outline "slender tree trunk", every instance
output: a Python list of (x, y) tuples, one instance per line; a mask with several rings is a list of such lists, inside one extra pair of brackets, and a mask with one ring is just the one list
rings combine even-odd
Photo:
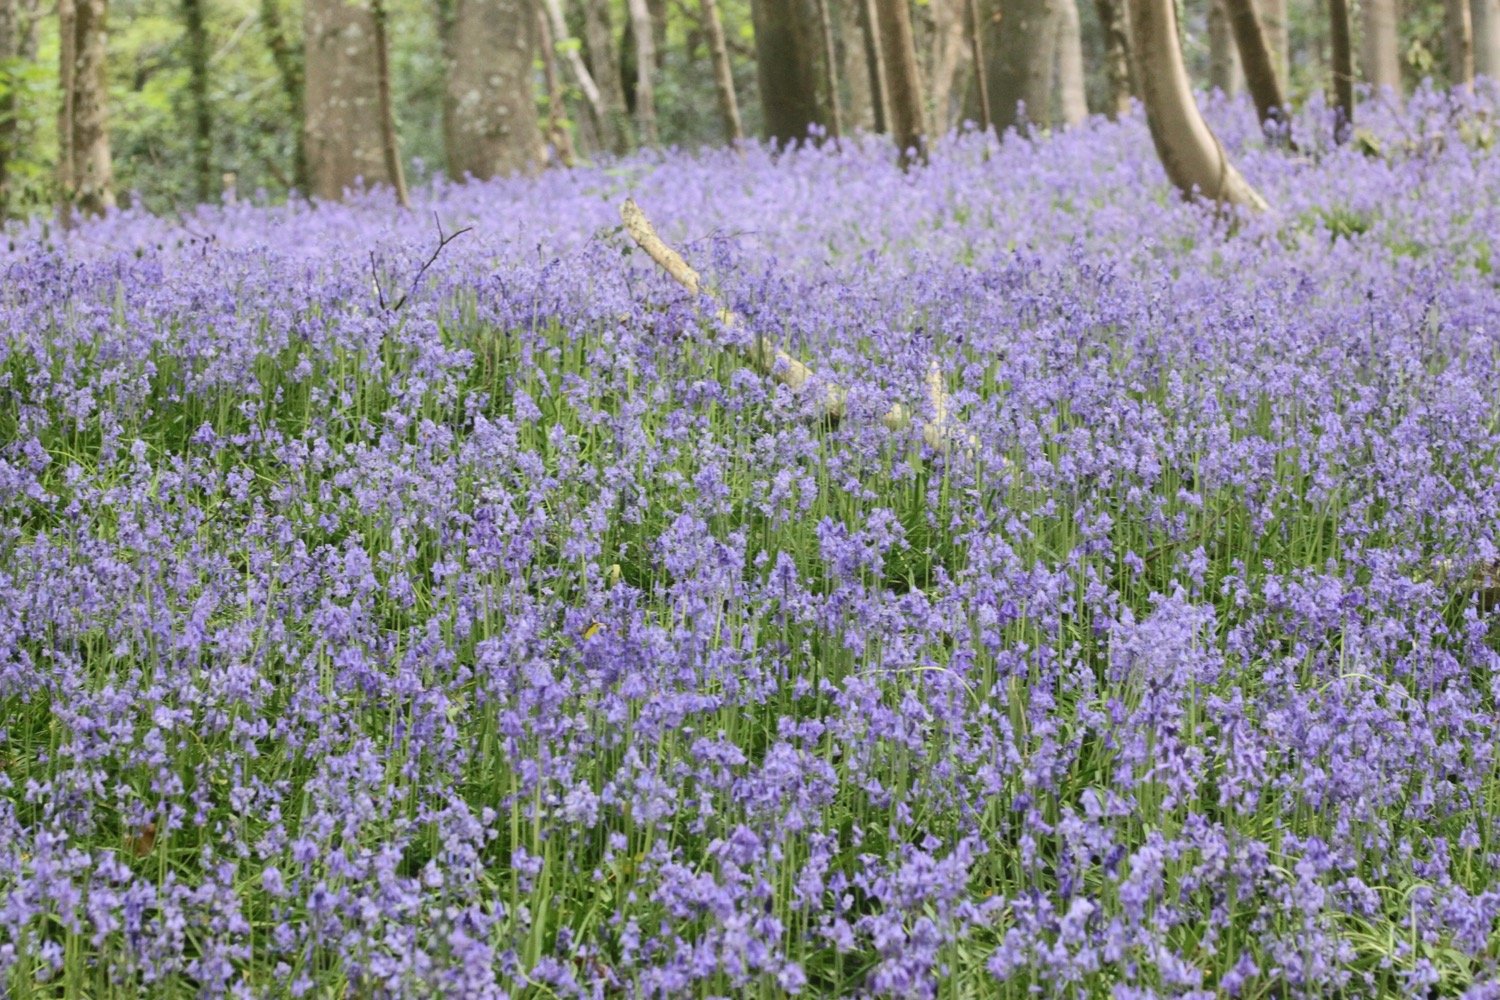
[(544, 55), (554, 60), (559, 50), (563, 52), (569, 73), (582, 94), (593, 124), (600, 135), (605, 135), (607, 114), (600, 89), (584, 61), (578, 45), (564, 43), (571, 41), (561, 0), (543, 0), (544, 26), (549, 30), (542, 34), (550, 37), (550, 41), (544, 40), (543, 47)]
[(1475, 68), (1473, 27), (1467, 0), (1445, 0), (1445, 54), (1450, 86), (1472, 89)]
[(944, 136), (953, 125), (953, 95), (962, 70), (969, 57), (969, 42), (966, 28), (968, 0), (931, 0), (930, 5), (933, 22), (933, 48), (932, 69), (929, 86), (932, 110), (930, 128), (932, 136)]
[(1284, 119), (1285, 102), (1279, 78), (1274, 68), (1273, 57), (1252, 0), (1226, 0), (1247, 84), (1262, 123), (1279, 122)]
[(659, 143), (654, 97), (653, 75), (656, 67), (654, 29), (650, 11), (646, 0), (627, 0), (636, 54), (636, 79), (635, 92), (637, 121), (642, 143), (649, 147), (656, 147)]
[(1057, 48), (1057, 73), (1061, 116), (1064, 123), (1071, 126), (1080, 124), (1087, 120), (1088, 110), (1086, 99), (1080, 19), (1075, 0), (1059, 0), (1060, 12)]
[(208, 202), (213, 188), (213, 157), (212, 116), (208, 93), (208, 75), (209, 45), (204, 22), (202, 0), (182, 0), (182, 4), (189, 71), (189, 95), (192, 107), (195, 196), (199, 203)]
[(837, 68), (837, 61), (831, 14), (829, 8), (829, 0), (815, 0), (819, 22), (821, 40), (823, 48), (824, 78), (827, 97), (827, 108), (829, 135), (836, 140), (841, 138), (843, 131)]
[(1471, 0), (1471, 16), (1473, 36), (1474, 68), (1476, 73), (1500, 81), (1500, 0)]
[(1171, 182), (1186, 196), (1198, 194), (1224, 204), (1264, 211), (1266, 203), (1235, 169), (1196, 106), (1180, 47), (1174, 0), (1130, 0), (1130, 19), (1134, 49), (1143, 71), (1140, 76), (1141, 93), (1155, 147)]
[(1360, 6), (1362, 22), (1362, 71), (1365, 82), (1376, 88), (1389, 88), (1398, 94), (1401, 90), (1401, 71), (1398, 30), (1398, 0), (1361, 0)]
[(881, 35), (877, 4), (880, 0), (862, 0), (863, 16), (863, 37), (868, 65), (876, 132), (887, 133), (891, 131), (890, 84)]
[(603, 140), (615, 154), (625, 154), (631, 147), (631, 136), (621, 68), (613, 38), (608, 0), (584, 0), (585, 43), (592, 72), (599, 87), (605, 118)]
[(1054, 81), (1054, 56), (1060, 18), (1060, 0), (989, 0), (991, 5), (985, 42), (989, 90), (996, 127), (1001, 131), (1012, 126), (1024, 127), (1028, 124), (1044, 127), (1051, 124), (1051, 106)]
[(288, 41), (282, 20), (279, 0), (260, 0), (260, 21), (265, 34), (267, 47), (271, 55), (286, 98), (292, 121), (299, 124), (294, 130), (293, 149), (293, 182), (295, 187), (305, 194), (309, 189), (309, 175), (304, 132), (300, 125), (304, 118), (304, 91), (303, 68), (298, 55)]
[(107, 0), (76, 0), (73, 80), (72, 121), (73, 130), (72, 151), (75, 191), (74, 201), (79, 210), (87, 214), (99, 215), (115, 205), (111, 151), (109, 140), (107, 73)]
[(1104, 35), (1106, 68), (1110, 94), (1109, 117), (1117, 119), (1130, 113), (1132, 96), (1135, 92), (1132, 71), (1131, 48), (1127, 0), (1095, 0), (1095, 9)]
[(1224, 0), (1211, 0), (1209, 14), (1210, 77), (1211, 85), (1229, 97), (1239, 92), (1242, 72), (1229, 15)]
[(702, 12), (707, 31), (718, 101), (727, 139), (732, 143), (739, 143), (744, 137), (736, 95), (728, 49), (716, 0), (702, 0)]
[(1328, 0), (1332, 62), (1336, 100), (1335, 138), (1339, 143), (1345, 139), (1352, 128), (1354, 117), (1354, 98), (1353, 94), (1354, 74), (1351, 46), (1349, 11), (1346, 0)]
[(452, 60), (448, 73), (446, 102), (448, 170), (455, 179), (468, 175), (481, 179), (534, 170), (543, 160), (543, 145), (532, 81), (533, 58), (536, 51), (536, 23), (527, 0), (456, 0)]
[(388, 18), (383, 0), (371, 0), (375, 33), (376, 78), (382, 154), (387, 175), (391, 179), (398, 202), (403, 208), (410, 208), (410, 201), (399, 150), (391, 91), (391, 76), (389, 67)]
[(19, 120), (20, 106), (16, 87), (17, 83), (11, 67), (20, 61), (21, 36), (20, 9), (17, 0), (0, 0), (0, 222), (9, 214), (11, 199), (9, 179), (10, 164), (19, 149), (20, 124)]
[(861, 11), (863, 0), (837, 0), (838, 26), (838, 42), (842, 72), (841, 77), (848, 96), (846, 107), (848, 123), (852, 129), (874, 130), (875, 118), (870, 82), (870, 70), (865, 50)]
[(818, 82), (817, 53), (798, 0), (752, 0), (758, 79), (767, 137), (785, 144), (806, 139), (809, 127), (821, 121), (817, 98)]
[(1285, 94), (1288, 86), (1289, 60), (1288, 0), (1253, 0), (1258, 9), (1261, 26), (1281, 93)]
[(304, 7), (305, 66), (305, 142), (309, 166), (309, 193), (318, 198), (337, 200), (360, 183), (395, 185), (384, 156), (375, 16), (368, 3), (352, 3), (347, 0), (306, 0)]
[(984, 49), (984, 30), (981, 12), (981, 0), (967, 0), (967, 9), (969, 20), (969, 31), (980, 126), (982, 131), (988, 132), (993, 124), (993, 113), (989, 92)]
[(891, 130), (900, 150), (903, 167), (926, 160), (926, 128), (924, 112), (924, 93), (919, 73), (915, 45), (907, 0), (884, 0), (878, 6), (879, 30), (890, 93)]
[(57, 132), (59, 145), (56, 172), (59, 216), (65, 226), (71, 223), (73, 213), (72, 208), (76, 184), (74, 144), (74, 111), (76, 88), (76, 50), (77, 16), (75, 0), (58, 0), (59, 28), (59, 79), (60, 97), (58, 113)]
[(547, 138), (558, 163), (566, 167), (573, 167), (576, 161), (572, 140), (567, 128), (565, 101), (556, 59), (556, 48), (552, 34), (552, 28), (547, 11), (538, 6), (536, 13), (539, 44), (542, 55), (544, 77), (548, 95)]

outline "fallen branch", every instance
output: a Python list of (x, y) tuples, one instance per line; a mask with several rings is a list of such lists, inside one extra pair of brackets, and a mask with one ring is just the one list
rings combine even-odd
[[(704, 287), (700, 275), (677, 252), (660, 238), (650, 220), (634, 200), (627, 198), (621, 207), (621, 217), (627, 232), (638, 246), (691, 295), (707, 297), (714, 305), (716, 318), (728, 327), (741, 326), (744, 320), (722, 304), (714, 293)], [(768, 336), (758, 335), (740, 353), (755, 369), (800, 392), (815, 376), (808, 366), (779, 347)], [(934, 449), (946, 451), (949, 441), (949, 397), (937, 362), (933, 359), (924, 378), (924, 384), (933, 412), (922, 426), (923, 439)], [(837, 420), (845, 417), (848, 391), (842, 385), (824, 381), (819, 406), (821, 417)], [(882, 424), (893, 431), (903, 429), (913, 422), (913, 410), (902, 404), (895, 404), (880, 419)]]

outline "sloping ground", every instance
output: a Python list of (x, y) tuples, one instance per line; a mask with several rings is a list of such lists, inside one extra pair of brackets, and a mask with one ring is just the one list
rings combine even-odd
[[(961, 137), (907, 176), (878, 142), (787, 154), (710, 152), (426, 193), (405, 217), (374, 195), (351, 207), (226, 207), (168, 220), (122, 214), (67, 235), (17, 229), (0, 263), (0, 968), (9, 995), (687, 996), (1330, 995), (1484, 992), (1497, 975), (1500, 663), (1493, 621), (1500, 436), (1500, 166), (1493, 99), (1459, 107), (1428, 93), (1406, 110), (1361, 109), (1380, 156), (1331, 147), (1317, 108), (1297, 122), (1300, 158), (1263, 146), (1247, 108), (1212, 109), (1221, 135), (1276, 211), (1232, 224), (1169, 194), (1141, 121), (1095, 125), (1034, 144)], [(618, 233), (618, 203), (632, 193), (746, 322), (722, 330)], [(742, 365), (724, 341), (768, 334), (851, 391), (838, 424), (812, 419), (818, 403)], [(920, 407), (930, 363), (946, 374), (962, 446), (938, 452), (878, 419), (896, 402)]]

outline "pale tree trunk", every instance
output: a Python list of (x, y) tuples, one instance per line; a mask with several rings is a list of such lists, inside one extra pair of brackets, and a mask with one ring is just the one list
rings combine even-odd
[(192, 105), (195, 196), (199, 203), (208, 202), (213, 186), (213, 169), (212, 114), (208, 94), (208, 75), (209, 45), (204, 21), (203, 0), (182, 0), (182, 4), (189, 71), (189, 93)]
[(1258, 17), (1253, 0), (1225, 0), (1228, 10), (1247, 85), (1262, 123), (1278, 123), (1284, 121), (1285, 98), (1280, 79), (1274, 67), (1274, 57), (1263, 29), (1263, 20)]
[(1211, 0), (1208, 23), (1210, 55), (1210, 84), (1228, 96), (1233, 96), (1239, 92), (1242, 71), (1225, 0)]
[(1063, 123), (1072, 126), (1083, 123), (1088, 118), (1084, 74), (1080, 19), (1075, 0), (1059, 0), (1060, 13), (1057, 40), (1057, 74), (1060, 110)]
[(448, 170), (455, 179), (470, 175), (477, 179), (534, 171), (543, 160), (543, 144), (532, 80), (533, 57), (536, 50), (536, 23), (526, 0), (457, 0), (454, 18), (453, 57), (448, 72), (445, 112)]
[(848, 98), (846, 106), (848, 122), (852, 129), (873, 130), (875, 125), (874, 109), (870, 84), (870, 71), (865, 52), (861, 12), (862, 0), (836, 0), (841, 76)]
[(600, 89), (584, 61), (578, 44), (564, 44), (571, 41), (561, 0), (544, 0), (543, 6), (545, 18), (544, 25), (549, 29), (545, 34), (550, 35), (550, 42), (544, 44), (544, 54), (555, 61), (557, 51), (562, 50), (570, 74), (583, 96), (595, 129), (602, 136), (605, 132), (606, 111)]
[(807, 139), (809, 126), (822, 121), (817, 99), (818, 83), (818, 54), (802, 5), (796, 0), (752, 0), (757, 76), (764, 118), (766, 137), (784, 144)]
[(1131, 0), (1129, 14), (1136, 59), (1142, 68), (1138, 85), (1156, 150), (1170, 180), (1186, 196), (1200, 195), (1226, 205), (1262, 210), (1268, 207), (1260, 195), (1243, 179), (1203, 119), (1194, 100), (1179, 41), (1174, 0)]
[(843, 133), (835, 44), (831, 14), (829, 8), (829, 0), (815, 0), (819, 22), (820, 36), (823, 48), (824, 78), (826, 90), (826, 105), (828, 113), (829, 135), (836, 140), (840, 139)]
[(1471, 16), (1473, 36), (1474, 68), (1477, 73), (1500, 81), (1500, 0), (1471, 0)]
[[(1060, 0), (991, 0), (985, 43), (989, 94), (996, 128), (1003, 132), (1007, 127), (1031, 124), (1044, 127), (1051, 123), (1051, 106), (1054, 81), (1054, 55), (1060, 19)], [(1017, 107), (1024, 102), (1024, 119)]]
[(1133, 78), (1127, 0), (1095, 0), (1096, 13), (1104, 35), (1106, 71), (1109, 82), (1110, 97), (1109, 116), (1117, 119), (1130, 113), (1132, 96), (1135, 92)]
[(1281, 93), (1287, 93), (1289, 75), (1288, 0), (1254, 0), (1259, 16), (1272, 64)]
[(653, 20), (646, 0), (627, 0), (636, 54), (636, 116), (642, 144), (655, 148), (659, 143), (654, 96), (653, 76), (656, 69), (656, 50)]
[(549, 15), (545, 10), (538, 8), (536, 12), (538, 35), (548, 99), (547, 138), (559, 164), (566, 167), (574, 166), (576, 160), (572, 140), (567, 128), (565, 101), (557, 65), (556, 52)]
[(732, 143), (743, 141), (744, 135), (737, 100), (728, 48), (716, 0), (702, 0), (702, 10), (708, 38), (715, 79), (717, 97), (727, 139)]
[(287, 38), (281, 16), (279, 0), (260, 0), (260, 21), (266, 37), (266, 43), (277, 71), (293, 122), (300, 124), (294, 129), (293, 152), (293, 185), (304, 194), (309, 190), (309, 177), (304, 132), (300, 125), (304, 115), (304, 93), (303, 70)]
[(1354, 99), (1353, 95), (1354, 73), (1351, 46), (1349, 11), (1346, 0), (1327, 0), (1330, 22), (1330, 42), (1336, 104), (1335, 139), (1341, 143), (1347, 136), (1354, 122)]
[(76, 0), (72, 114), (73, 139), (72, 144), (74, 203), (83, 213), (97, 215), (114, 207), (112, 160), (109, 139), (107, 73), (107, 0)]
[(877, 0), (862, 0), (862, 33), (869, 71), (868, 76), (872, 93), (872, 101), (875, 131), (886, 134), (891, 130), (890, 87), (884, 51), (881, 42)]
[(631, 146), (631, 136), (621, 68), (613, 38), (608, 0), (584, 0), (585, 43), (592, 73), (599, 88), (605, 120), (602, 130), (604, 143), (617, 154), (627, 153)]
[(931, 134), (936, 137), (946, 134), (954, 123), (952, 103), (957, 81), (969, 57), (968, 33), (965, 27), (967, 0), (930, 0), (933, 28), (930, 90), (931, 96)]
[(891, 132), (900, 150), (903, 167), (926, 159), (926, 128), (924, 110), (924, 92), (919, 72), (914, 39), (907, 0), (882, 0), (878, 8), (880, 37), (890, 90)]
[(1398, 29), (1399, 9), (1397, 0), (1361, 0), (1362, 36), (1362, 71), (1364, 80), (1374, 88), (1389, 88), (1397, 94), (1401, 91), (1401, 70)]
[(375, 32), (376, 79), (382, 155), (387, 175), (391, 179), (398, 203), (404, 208), (410, 208), (410, 201), (400, 156), (391, 90), (391, 75), (389, 66), (388, 17), (383, 0), (371, 0)]
[(58, 72), (60, 97), (57, 122), (58, 150), (56, 173), (59, 215), (65, 226), (72, 220), (72, 202), (75, 187), (74, 112), (76, 89), (76, 40), (77, 18), (75, 0), (58, 0), (59, 32), (59, 63)]
[(993, 125), (993, 113), (989, 92), (983, 39), (985, 34), (981, 12), (981, 0), (965, 0), (969, 23), (969, 34), (980, 128), (987, 133)]
[(1475, 69), (1474, 38), (1468, 0), (1445, 0), (1445, 56), (1450, 86), (1472, 89)]
[(385, 159), (379, 90), (379, 62), (376, 52), (377, 34), (373, 9), (366, 3), (352, 3), (347, 0), (306, 0), (304, 7), (305, 141), (309, 165), (309, 192), (316, 197), (335, 201), (360, 183), (395, 185)]

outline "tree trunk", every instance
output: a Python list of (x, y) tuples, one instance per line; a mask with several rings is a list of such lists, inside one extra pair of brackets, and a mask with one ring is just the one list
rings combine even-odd
[(260, 0), (260, 20), (272, 58), (286, 98), (292, 121), (299, 124), (294, 130), (293, 151), (293, 182), (295, 187), (305, 194), (309, 189), (309, 175), (304, 134), (300, 125), (303, 120), (304, 96), (303, 68), (287, 39), (281, 16), (279, 0)]
[(890, 93), (891, 130), (900, 150), (903, 167), (926, 160), (926, 130), (924, 110), (924, 93), (919, 72), (909, 9), (907, 0), (883, 0), (878, 4), (879, 30)]
[(60, 95), (57, 130), (59, 148), (56, 171), (59, 216), (65, 226), (71, 223), (74, 192), (76, 184), (74, 146), (74, 108), (76, 88), (76, 40), (77, 18), (75, 0), (58, 0), (59, 30), (59, 81)]
[(838, 26), (838, 43), (841, 66), (841, 80), (849, 97), (846, 106), (848, 124), (853, 129), (874, 130), (875, 119), (870, 80), (870, 69), (865, 50), (861, 10), (863, 0), (837, 0)]
[(208, 202), (213, 188), (212, 153), (213, 149), (212, 128), (213, 119), (208, 96), (208, 40), (204, 22), (202, 0), (182, 0), (189, 78), (188, 90), (192, 107), (195, 198), (200, 203)]
[(1361, 0), (1362, 29), (1362, 68), (1364, 80), (1374, 88), (1389, 88), (1397, 94), (1401, 92), (1401, 65), (1399, 48), (1397, 0)]
[(980, 127), (983, 132), (988, 132), (993, 125), (992, 108), (989, 93), (983, 42), (984, 31), (980, 8), (980, 0), (966, 0), (967, 11), (969, 19), (969, 33)]
[(1257, 16), (1253, 0), (1225, 0), (1228, 9), (1248, 88), (1262, 123), (1284, 121), (1285, 101), (1266, 36), (1262, 29), (1262, 20)]
[(1270, 54), (1272, 65), (1281, 93), (1285, 94), (1288, 86), (1289, 61), (1288, 0), (1255, 0), (1267, 48)]
[(966, 28), (968, 0), (931, 0), (930, 7), (933, 20), (933, 46), (932, 71), (929, 85), (932, 111), (930, 127), (932, 136), (941, 136), (947, 133), (954, 124), (952, 103), (957, 81), (969, 57), (969, 42)]
[(656, 66), (654, 26), (647, 0), (627, 0), (636, 57), (635, 108), (638, 127), (642, 143), (649, 147), (656, 147), (659, 143), (654, 97), (653, 77)]
[(821, 121), (817, 98), (818, 80), (816, 52), (799, 3), (795, 0), (752, 0), (758, 78), (767, 137), (784, 144), (807, 139), (809, 127)]
[(876, 133), (887, 133), (891, 130), (890, 87), (883, 46), (881, 42), (877, 0), (862, 0), (862, 31), (868, 66)]
[(1203, 119), (1194, 101), (1179, 42), (1174, 0), (1130, 0), (1130, 18), (1134, 48), (1143, 71), (1140, 76), (1141, 95), (1156, 150), (1170, 180), (1186, 196), (1201, 195), (1223, 204), (1263, 211), (1267, 206), (1261, 196), (1242, 178)]
[(305, 141), (309, 166), (309, 192), (316, 197), (335, 201), (360, 184), (393, 184), (384, 155), (376, 46), (377, 36), (374, 13), (368, 3), (352, 3), (347, 0), (306, 0), (304, 10), (305, 28)]
[(75, 206), (86, 214), (99, 215), (115, 206), (111, 152), (109, 138), (107, 72), (107, 0), (76, 0), (74, 11), (75, 30), (71, 112), (73, 137), (71, 145)]
[(842, 135), (842, 123), (835, 43), (829, 6), (829, 0), (815, 0), (819, 22), (821, 40), (823, 48), (824, 76), (826, 91), (826, 103), (830, 136), (837, 141)]
[(536, 13), (539, 44), (542, 55), (543, 69), (548, 98), (547, 137), (557, 162), (566, 167), (573, 167), (576, 161), (572, 140), (567, 128), (565, 100), (557, 65), (556, 50), (549, 13), (539, 6)]
[(1129, 114), (1134, 91), (1127, 0), (1095, 0), (1096, 13), (1104, 36), (1106, 65), (1110, 94), (1110, 117), (1116, 119)]
[(0, 222), (9, 214), (11, 199), (9, 178), (10, 164), (19, 149), (19, 102), (16, 90), (16, 78), (11, 68), (20, 60), (21, 29), (19, 5), (16, 0), (0, 0)]
[(1471, 0), (1471, 16), (1473, 37), (1474, 69), (1477, 74), (1500, 80), (1500, 0)]
[(617, 154), (625, 154), (631, 147), (631, 136), (621, 68), (613, 38), (608, 0), (584, 0), (585, 43), (592, 73), (599, 88), (605, 119), (602, 129), (604, 143)]
[(480, 180), (519, 172), (530, 173), (543, 161), (543, 145), (532, 81), (533, 56), (536, 50), (535, 25), (527, 0), (457, 0), (454, 23), (453, 59), (448, 71), (445, 111), (448, 170), (455, 179), (469, 175)]
[(1342, 143), (1353, 126), (1354, 104), (1353, 88), (1354, 76), (1351, 46), (1349, 11), (1346, 0), (1328, 0), (1332, 65), (1336, 101), (1335, 140)]
[(1044, 127), (1051, 123), (1051, 106), (1054, 81), (1054, 56), (1060, 18), (1060, 0), (988, 0), (990, 13), (984, 45), (988, 60), (986, 70), (995, 125), (1002, 133), (1007, 127), (1031, 124)]
[(718, 101), (727, 139), (732, 143), (739, 143), (744, 137), (734, 84), (728, 49), (716, 0), (702, 0), (703, 17), (707, 31)]
[(1445, 56), (1450, 86), (1472, 89), (1475, 69), (1473, 28), (1467, 0), (1445, 0)]
[(382, 154), (387, 174), (392, 181), (398, 203), (404, 208), (410, 208), (410, 201), (400, 157), (391, 92), (388, 34), (387, 30), (388, 18), (383, 0), (371, 0), (375, 32), (376, 79)]
[(1083, 123), (1088, 117), (1085, 86), (1080, 19), (1075, 0), (1060, 0), (1060, 14), (1057, 41), (1057, 73), (1061, 116), (1064, 124), (1071, 126)]
[(544, 35), (550, 34), (550, 44), (544, 43), (544, 55), (554, 60), (559, 49), (563, 50), (568, 70), (583, 96), (594, 126), (600, 135), (605, 135), (607, 114), (600, 89), (582, 58), (579, 45), (566, 43), (571, 41), (561, 0), (544, 0), (543, 7), (545, 25), (549, 30)]
[(1228, 96), (1233, 96), (1239, 92), (1242, 72), (1228, 11), (1224, 0), (1211, 0), (1208, 20), (1210, 55), (1210, 81), (1212, 86)]

